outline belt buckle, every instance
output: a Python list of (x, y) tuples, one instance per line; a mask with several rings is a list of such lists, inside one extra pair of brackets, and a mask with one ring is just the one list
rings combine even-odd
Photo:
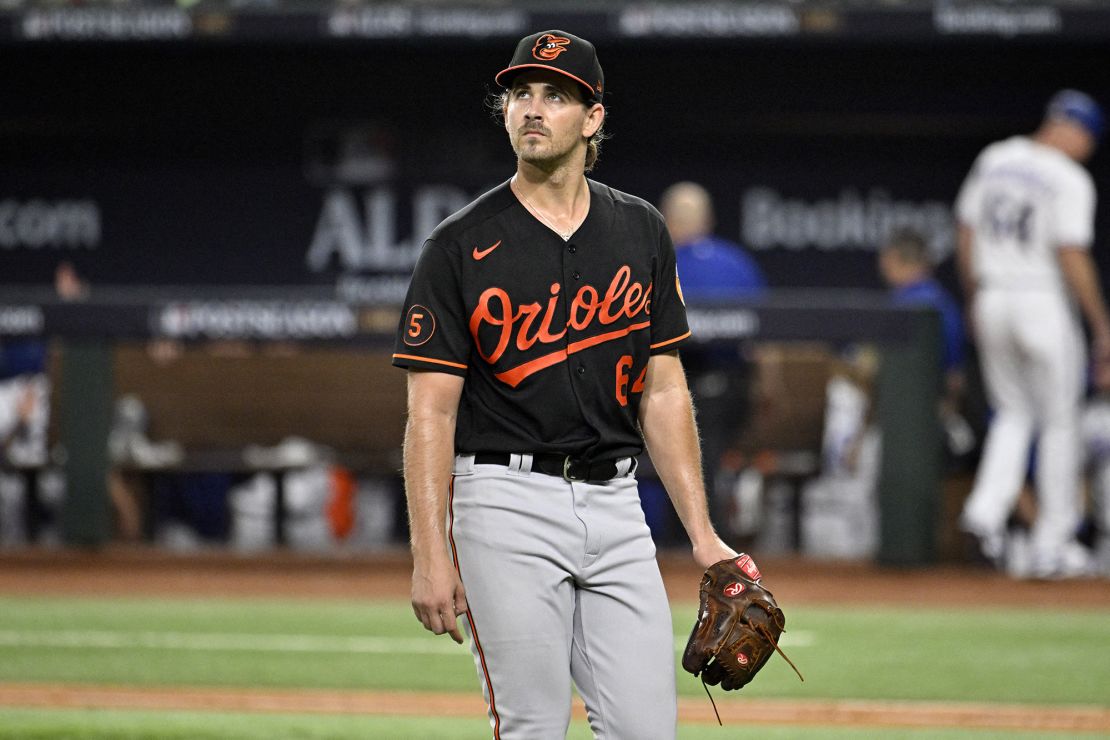
[(566, 482), (580, 482), (586, 479), (577, 477), (572, 477), (570, 470), (572, 459), (569, 455), (564, 458), (562, 478), (563, 477)]

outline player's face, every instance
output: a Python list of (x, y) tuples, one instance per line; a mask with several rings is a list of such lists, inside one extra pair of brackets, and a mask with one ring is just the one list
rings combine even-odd
[(599, 104), (589, 107), (582, 100), (573, 83), (562, 75), (543, 71), (519, 74), (508, 94), (505, 109), (505, 125), (513, 148), (520, 160), (545, 168), (568, 160), (576, 156), (585, 157), (586, 140), (600, 128), (604, 108)]

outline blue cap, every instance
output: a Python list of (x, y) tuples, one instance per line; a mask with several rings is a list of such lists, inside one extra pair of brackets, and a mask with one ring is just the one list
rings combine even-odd
[(1058, 92), (1050, 99), (1046, 111), (1046, 118), (1063, 118), (1083, 127), (1097, 140), (1101, 139), (1104, 129), (1104, 116), (1102, 110), (1096, 101), (1088, 95), (1076, 90), (1066, 89)]

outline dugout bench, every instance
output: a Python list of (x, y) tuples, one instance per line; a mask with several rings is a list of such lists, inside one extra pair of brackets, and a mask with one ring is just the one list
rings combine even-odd
[[(114, 396), (125, 387), (143, 388), (166, 369), (145, 368), (133, 356), (135, 372), (117, 365), (117, 344), (163, 338), (197, 348), (217, 341), (330, 349), (286, 377), (275, 371), (274, 356), (244, 375), (249, 380), (233, 379), (190, 353), (177, 382), (200, 382), (203, 393), (188, 414), (164, 406), (155, 389), (147, 387), (154, 438), (170, 423), (181, 425), (173, 435), (188, 446), (190, 435), (236, 443), (233, 432), (247, 421), (274, 432), (272, 417), (284, 403), (300, 405), (292, 411), (302, 434), (322, 419), (341, 420), (342, 448), (370, 455), (395, 472), (403, 424), (404, 374), (387, 366), (398, 315), (396, 306), (347, 304), (308, 290), (282, 289), (269, 295), (242, 294), (229, 290), (203, 298), (99, 288), (91, 299), (79, 304), (60, 303), (47, 297), (20, 299), (17, 291), (5, 291), (0, 308), (0, 334), (54, 336), (63, 340), (58, 383), (58, 436), (68, 453), (64, 464), (70, 491), (62, 522), (67, 543), (94, 546), (104, 543), (111, 532), (105, 480), (109, 465), (106, 445)], [(699, 342), (731, 342), (748, 340), (821, 341), (835, 346), (863, 341), (878, 344), (882, 356), (876, 390), (878, 417), (884, 440), (879, 483), (880, 533), (879, 562), (889, 565), (922, 565), (934, 562), (941, 483), (941, 436), (935, 419), (940, 389), (939, 316), (928, 308), (893, 307), (879, 292), (833, 291), (776, 291), (756, 302), (726, 303), (690, 310), (690, 324)], [(284, 383), (300, 382), (299, 388), (319, 386), (321, 376), (342, 367), (344, 395), (289, 393)], [(352, 350), (367, 353), (351, 366), (342, 356)], [(269, 393), (266, 402), (254, 401), (246, 391)], [(319, 442), (334, 443), (321, 429)], [(297, 354), (311, 358), (316, 350), (306, 349)], [(221, 403), (238, 410), (229, 415)], [(254, 442), (267, 441), (253, 433)]]

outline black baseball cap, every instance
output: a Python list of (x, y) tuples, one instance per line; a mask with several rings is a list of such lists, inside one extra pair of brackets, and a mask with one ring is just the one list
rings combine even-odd
[(594, 46), (584, 39), (561, 30), (548, 30), (527, 36), (518, 43), (509, 66), (495, 75), (495, 82), (504, 87), (510, 87), (515, 76), (524, 70), (536, 68), (550, 70), (566, 76), (579, 84), (587, 104), (601, 102), (604, 90), (604, 77)]

